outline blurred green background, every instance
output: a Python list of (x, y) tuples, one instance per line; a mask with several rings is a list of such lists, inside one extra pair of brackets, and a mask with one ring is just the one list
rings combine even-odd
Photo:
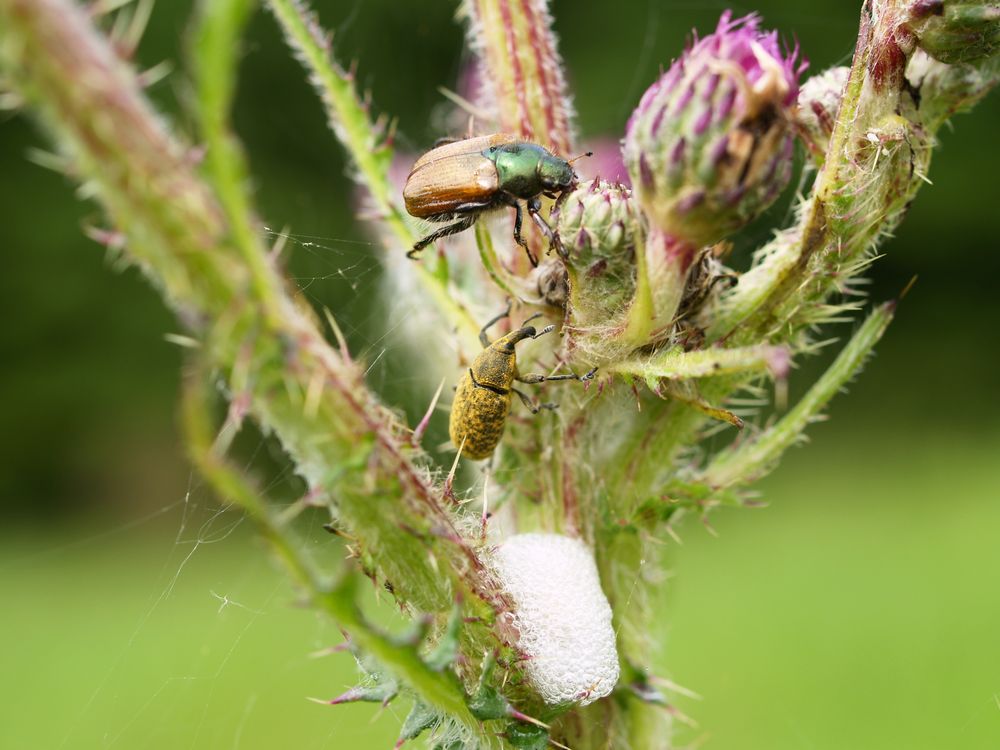
[[(0, 546), (1, 656), (0, 748), (388, 748), (407, 707), (323, 707), (306, 702), (306, 696), (331, 697), (350, 685), (355, 672), (350, 657), (310, 655), (341, 640), (337, 628), (298, 605), (283, 576), (237, 514), (220, 509), (184, 461), (174, 421), (181, 353), (162, 337), (180, 328), (136, 270), (123, 271), (79, 231), (101, 215), (75, 197), (71, 181), (28, 162), (29, 149), (48, 146), (26, 118), (8, 114), (0, 124), (0, 229), (5, 265), (0, 277), (0, 426)], [(678, 736), (712, 750), (1000, 748), (1000, 396), (996, 328), (1000, 322), (997, 182), (1000, 94), (946, 129), (926, 186), (873, 272), (872, 298), (892, 298), (914, 274), (920, 276), (866, 372), (831, 408), (832, 422), (811, 429), (812, 440), (760, 486), (769, 508), (714, 515), (715, 538), (696, 522), (685, 525), (664, 590), (658, 662), (663, 673), (704, 697), (677, 701), (700, 725)], [(293, 231), (291, 273), (312, 300), (330, 306), (349, 327), (352, 348), (374, 360), (384, 346), (375, 251), (351, 217), (352, 193), (342, 154), (326, 128), (323, 112), (268, 16), (261, 11), (251, 24), (235, 120), (253, 166), (258, 204), (269, 227)], [(799, 40), (815, 71), (848, 61), (856, 32), (857, 6), (838, 0), (759, 2), (754, 8), (713, 2), (555, 2), (553, 7), (584, 136), (618, 135), (643, 90), (680, 49), (690, 28), (711, 31), (721, 9), (760, 10), (768, 24)], [(398, 115), (401, 146), (418, 151), (441, 134), (444, 108), (436, 85), (454, 85), (464, 59), (454, 3), (357, 1), (315, 3), (345, 62), (354, 58), (379, 110)], [(178, 68), (150, 93), (179, 129), (189, 130), (183, 53), (190, 2), (159, 0), (139, 56), (142, 65), (178, 60)], [(413, 392), (392, 351), (372, 372), (373, 385), (414, 411), (428, 395)], [(249, 435), (243, 449), (280, 495), (295, 493), (275, 446)], [(820, 356), (793, 373), (791, 389), (801, 391), (825, 360)], [(342, 552), (315, 523), (309, 537), (324, 555)], [(752, 229), (746, 247), (768, 234), (764, 221)]]

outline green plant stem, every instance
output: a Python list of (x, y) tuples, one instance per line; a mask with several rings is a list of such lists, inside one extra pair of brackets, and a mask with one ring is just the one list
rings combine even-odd
[(228, 116), (235, 91), (241, 33), (255, 5), (254, 0), (220, 0), (198, 4), (199, 15), (192, 51), (197, 82), (195, 112), (200, 118), (200, 125), (206, 148), (205, 165), (229, 224), (232, 241), (250, 272), (255, 294), (270, 317), (277, 314), (278, 303), (275, 297), (266, 257), (261, 251), (258, 231), (246, 188), (249, 178), (241, 146), (228, 127)]
[(209, 384), (209, 374), (197, 364), (187, 376), (182, 394), (181, 407), (182, 423), (189, 456), (198, 470), (209, 482), (217, 494), (243, 509), (252, 520), (297, 581), (314, 597), (326, 588), (323, 577), (310, 561), (300, 553), (300, 546), (267, 505), (262, 495), (218, 450), (218, 433), (212, 426), (210, 418), (214, 393)]
[(636, 280), (636, 286), (632, 300), (628, 310), (625, 328), (621, 335), (625, 342), (632, 346), (639, 346), (647, 340), (652, 329), (654, 316), (653, 292), (651, 287), (644, 239), (638, 231), (635, 236)]
[(191, 459), (218, 494), (242, 508), (255, 523), (294, 577), (306, 590), (312, 603), (333, 617), (346, 632), (353, 643), (375, 658), (425, 703), (460, 723), (471, 733), (477, 735), (482, 747), (500, 747), (499, 740), (481, 731), (481, 724), (471, 715), (462, 688), (452, 673), (434, 670), (423, 661), (415, 644), (396, 642), (381, 633), (365, 620), (357, 606), (356, 577), (349, 571), (341, 571), (335, 584), (330, 576), (323, 576), (303, 552), (303, 545), (294, 538), (292, 531), (282, 524), (264, 501), (260, 490), (252, 485), (247, 478), (220, 453), (215, 431), (209, 421), (214, 393), (209, 384), (209, 375), (202, 366), (196, 366), (188, 376), (182, 402), (183, 425)]
[(573, 110), (568, 97), (556, 40), (546, 2), (535, 0), (465, 0), (463, 10), (469, 20), (469, 46), (477, 52), (484, 67), (484, 77), (492, 87), (492, 102), (501, 130), (550, 146), (559, 154), (570, 156), (574, 139), (572, 129)]
[[(325, 33), (304, 0), (267, 0), (267, 5), (278, 20), (290, 46), (306, 69), (324, 105), (331, 128), (358, 169), (358, 181), (368, 192), (374, 202), (380, 224), (389, 229), (388, 251), (400, 253), (411, 248), (417, 238), (407, 223), (395, 189), (389, 181), (389, 168), (392, 159), (391, 134), (385, 134), (385, 123), (371, 121), (368, 105), (357, 93), (353, 74), (345, 71), (335, 62), (332, 52), (332, 36)], [(422, 287), (425, 297), (445, 320), (447, 329), (458, 329), (470, 351), (474, 351), (479, 326), (463, 305), (457, 303), (445, 280), (433, 273), (424, 262), (416, 262), (409, 265)], [(402, 260), (382, 258), (385, 263), (396, 263)]]
[(417, 237), (409, 230), (388, 177), (388, 167), (391, 160), (391, 152), (382, 124), (371, 122), (368, 104), (359, 96), (354, 86), (354, 76), (341, 68), (334, 60), (332, 54), (332, 35), (326, 34), (304, 0), (267, 0), (266, 4), (279, 22), (289, 44), (310, 74), (312, 82), (326, 107), (330, 125), (357, 167), (361, 182), (369, 192), (384, 221), (391, 230), (399, 243), (405, 247), (412, 244)]

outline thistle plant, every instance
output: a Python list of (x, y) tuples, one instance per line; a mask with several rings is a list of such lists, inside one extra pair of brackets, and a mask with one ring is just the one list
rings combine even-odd
[[(871, 0), (863, 4), (853, 63), (799, 83), (805, 63), (756, 17), (724, 14), (713, 32), (692, 42), (648, 89), (620, 134), (632, 187), (596, 178), (583, 182), (541, 210), (556, 236), (527, 225), (524, 238), (541, 262), (535, 269), (512, 239), (509, 210), (428, 248), (416, 263), (405, 254), (427, 229), (405, 215), (400, 185), (390, 177), (395, 132), (338, 62), (334, 41), (302, 0), (264, 2), (324, 103), (334, 136), (351, 158), (371, 231), (379, 240), (386, 299), (409, 310), (402, 335), (431, 404), (438, 382), (443, 400), (480, 352), (479, 328), (510, 305), (493, 338), (537, 314), (560, 330), (519, 344), (519, 371), (569, 375), (598, 370), (590, 382), (536, 383), (526, 401), (556, 405), (532, 415), (515, 401), (500, 444), (485, 463), (428, 453), (420, 444), (429, 418), (410, 426), (365, 382), (365, 364), (352, 355), (333, 315), (311, 308), (291, 291), (252, 204), (241, 146), (229, 124), (239, 38), (254, 4), (249, 0), (203, 0), (193, 22), (193, 133), (166, 124), (148, 101), (122, 41), (103, 32), (102, 4), (83, 9), (66, 0), (0, 0), (0, 63), (9, 96), (37, 116), (70, 173), (105, 210), (110, 227), (92, 232), (97, 239), (113, 238), (156, 286), (188, 331), (191, 358), (181, 410), (192, 460), (222, 497), (243, 507), (314, 606), (337, 621), (364, 672), (360, 686), (328, 702), (412, 700), (399, 742), (426, 741), (433, 748), (670, 748), (673, 709), (667, 684), (650, 670), (658, 630), (652, 599), (664, 572), (663, 541), (682, 517), (748, 503), (750, 484), (770, 471), (860, 368), (894, 316), (894, 301), (875, 304), (805, 396), (764, 422), (735, 406), (749, 394), (762, 402), (769, 380), (781, 385), (793, 361), (817, 349), (816, 329), (857, 313), (866, 303), (856, 283), (927, 177), (936, 132), (951, 116), (974, 105), (999, 80), (997, 5), (985, 1)], [(461, 9), (482, 86), (463, 106), (476, 114), (474, 135), (505, 133), (543, 145), (565, 159), (579, 152), (568, 88), (545, 0), (466, 0)], [(309, 491), (298, 506), (324, 507), (347, 548), (306, 549), (291, 518), (226, 456), (234, 436), (248, 419), (277, 436)], [(756, 251), (750, 268), (726, 268), (725, 243), (776, 199), (789, 181), (796, 137), (809, 155), (794, 222)], [(362, 614), (359, 581), (365, 576), (387, 590), (415, 625), (407, 634), (388, 634)]]

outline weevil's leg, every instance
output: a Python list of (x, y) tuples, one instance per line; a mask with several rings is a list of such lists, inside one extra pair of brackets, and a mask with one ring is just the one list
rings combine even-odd
[(407, 257), (411, 259), (416, 259), (416, 254), (428, 245), (444, 237), (461, 232), (471, 227), (478, 218), (478, 214), (472, 214), (464, 218), (431, 234), (415, 243), (412, 249), (407, 252)]
[(595, 367), (582, 376), (573, 374), (551, 376), (547, 376), (539, 374), (517, 375), (514, 380), (528, 384), (535, 384), (543, 382), (564, 381), (569, 381), (571, 380), (584, 382), (592, 380), (598, 368)]
[(512, 300), (508, 297), (506, 309), (498, 315), (485, 324), (480, 331), (479, 339), (483, 347), (485, 348), (489, 346), (489, 340), (487, 334), (487, 330), (501, 320), (509, 316), (512, 306)]
[[(522, 322), (522, 327), (527, 325), (530, 322), (538, 318), (543, 316), (543, 313), (539, 312), (530, 316)], [(535, 334), (537, 335), (533, 338), (537, 338), (539, 334)], [(551, 330), (552, 326), (547, 327)]]
[(559, 406), (554, 403), (549, 403), (535, 404), (527, 395), (520, 391), (512, 388), (511, 391), (517, 395), (525, 406), (530, 410), (532, 414), (536, 414), (543, 409), (555, 410)]
[(503, 202), (515, 209), (514, 236), (515, 241), (525, 250), (532, 267), (537, 267), (538, 264), (527, 243), (521, 236), (522, 222), (522, 210), (519, 201), (511, 196), (504, 195)]

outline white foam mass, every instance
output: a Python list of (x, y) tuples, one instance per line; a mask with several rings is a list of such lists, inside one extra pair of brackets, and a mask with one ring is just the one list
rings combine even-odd
[(585, 705), (609, 694), (619, 678), (619, 666), (611, 608), (601, 588), (596, 564), (591, 550), (581, 541), (558, 534), (528, 533), (511, 537), (498, 547), (492, 556), (492, 568), (514, 602), (513, 624), (519, 633), (518, 647), (530, 658), (525, 662), (526, 675), (544, 701), (551, 705), (572, 702)]

